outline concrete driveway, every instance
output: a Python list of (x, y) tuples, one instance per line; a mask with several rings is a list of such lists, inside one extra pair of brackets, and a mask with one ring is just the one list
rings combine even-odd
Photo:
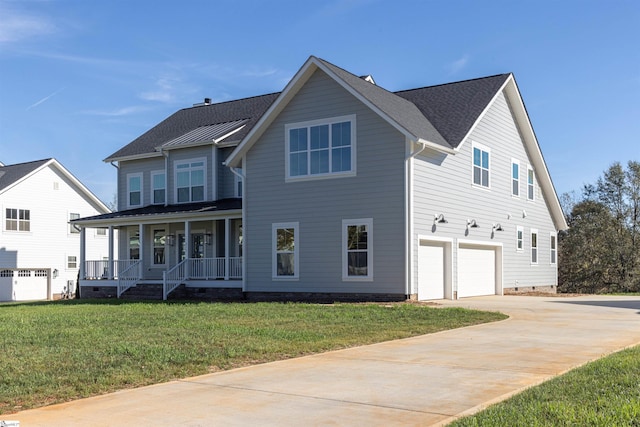
[(406, 339), (238, 369), (31, 410), (0, 417), (5, 420), (18, 420), (23, 427), (62, 425), (66, 426), (161, 425), (200, 426), (229, 426), (346, 425), (350, 426), (443, 425), (462, 415), (472, 413), (528, 387), (617, 350), (640, 343), (640, 297), (613, 297), (591, 296), (569, 297), (491, 296), (439, 302), (443, 305), (505, 312), (510, 316), (508, 320)]

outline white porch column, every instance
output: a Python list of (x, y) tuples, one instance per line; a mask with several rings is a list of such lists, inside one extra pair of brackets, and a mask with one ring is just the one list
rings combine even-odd
[(109, 281), (114, 279), (114, 230), (113, 226), (109, 226), (108, 231), (108, 268), (107, 272)]
[(86, 249), (86, 228), (81, 226), (80, 233), (80, 254), (79, 275), (80, 279), (84, 280), (86, 278), (85, 271)]
[(185, 235), (184, 239), (185, 239), (184, 243), (185, 259), (187, 260), (185, 266), (185, 274), (186, 278), (190, 278), (190, 263), (188, 260), (192, 257), (191, 248), (191, 225), (189, 221), (185, 221)]
[(230, 264), (230, 219), (225, 217), (225, 275), (224, 280), (229, 280)]
[(146, 256), (144, 248), (145, 237), (144, 232), (144, 226), (143, 224), (139, 224), (139, 232), (138, 230), (139, 238), (139, 262), (140, 260), (139, 269), (139, 277), (142, 278), (142, 274), (143, 270), (145, 256)]

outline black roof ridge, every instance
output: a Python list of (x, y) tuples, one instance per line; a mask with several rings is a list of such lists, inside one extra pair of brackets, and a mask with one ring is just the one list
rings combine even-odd
[(417, 88), (405, 89), (392, 92), (392, 93), (397, 94), (402, 92), (406, 92), (424, 89), (428, 89), (433, 88), (445, 86), (471, 82), (476, 81), (493, 78), (499, 77), (507, 75), (513, 74), (511, 71), (506, 73), (501, 73), (493, 75), (480, 77), (451, 82), (444, 83), (433, 85), (418, 87)]
[(177, 111), (181, 111), (188, 110), (197, 108), (217, 106), (229, 103), (241, 101), (245, 101), (262, 97), (270, 96), (275, 95), (279, 95), (282, 91), (273, 92), (259, 95), (250, 96), (242, 98), (233, 99), (219, 102), (201, 105), (196, 105), (189, 107), (184, 107)]
[(47, 162), (54, 159), (55, 158), (46, 158), (44, 159), (36, 160), (18, 163), (12, 164), (5, 164), (2, 166), (0, 166), (1, 167), (7, 167), (20, 166), (29, 164), (34, 163)]

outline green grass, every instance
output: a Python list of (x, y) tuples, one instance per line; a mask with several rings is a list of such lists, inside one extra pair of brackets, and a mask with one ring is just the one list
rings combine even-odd
[(593, 426), (640, 426), (640, 346), (619, 352), (576, 369), (533, 388), (527, 390), (503, 402), (490, 407), (474, 416), (461, 419), (449, 425), (454, 427), (467, 426)]
[(43, 303), (0, 304), (0, 414), (12, 412), (104, 393), (253, 364), (412, 336), (503, 319), (505, 315), (455, 308), (436, 308), (415, 304), (333, 304), (329, 305), (282, 303), (150, 303), (123, 302), (119, 300), (73, 300)]

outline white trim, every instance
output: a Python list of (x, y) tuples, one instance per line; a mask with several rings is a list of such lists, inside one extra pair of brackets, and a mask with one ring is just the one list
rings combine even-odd
[[(151, 240), (150, 263), (150, 268), (161, 268), (167, 266), (167, 258), (170, 252), (168, 246), (166, 242), (166, 237), (170, 232), (170, 228), (168, 224), (159, 224), (155, 227), (152, 227), (151, 232)], [(164, 263), (155, 263), (155, 251), (156, 247), (155, 242), (155, 235), (156, 231), (163, 231), (165, 240), (164, 249)]]
[[(174, 203), (177, 204), (191, 203), (205, 201), (209, 200), (207, 190), (208, 192), (207, 179), (207, 161), (206, 157), (200, 157), (196, 158), (175, 160), (173, 162), (173, 175)], [(192, 168), (190, 164), (202, 162), (203, 178), (203, 200), (192, 200), (191, 190), (193, 187), (191, 180), (191, 174)], [(188, 164), (189, 166), (187, 170), (189, 171), (189, 200), (185, 201), (178, 201), (178, 180), (177, 176), (178, 172), (178, 165)], [(195, 170), (199, 170), (198, 166)]]
[[(499, 242), (494, 242), (465, 239), (456, 239), (456, 253), (455, 258), (459, 261), (459, 250), (461, 245), (487, 247), (493, 247), (496, 252), (495, 282), (495, 295), (503, 295), (504, 289), (504, 276), (503, 243)], [(456, 296), (458, 295), (459, 277), (459, 266), (456, 266), (456, 273), (455, 290)]]
[[(538, 229), (536, 229), (532, 228), (531, 230), (530, 228), (530, 263), (533, 267), (534, 266), (539, 264), (540, 254), (540, 247), (539, 234)], [(534, 263), (533, 258), (533, 254), (534, 250), (533, 241), (533, 237), (534, 233), (536, 237), (536, 242), (535, 251), (536, 255), (535, 258), (536, 258)]]
[[(550, 233), (549, 250), (550, 248), (549, 261), (550, 265), (557, 266), (558, 256), (558, 244), (557, 233), (552, 231)], [(555, 242), (555, 248), (552, 247), (552, 242)], [(552, 257), (552, 254), (555, 254), (555, 261)]]
[[(526, 197), (528, 201), (535, 201), (536, 199), (536, 185), (535, 172), (532, 166), (531, 165), (527, 165), (527, 193)], [(532, 183), (529, 183), (529, 175), (530, 171), (532, 175)], [(531, 193), (531, 197), (529, 192), (530, 186), (532, 190)]]
[[(373, 218), (364, 218), (360, 219), (342, 219), (342, 281), (373, 281), (374, 254), (373, 251)], [(361, 226), (363, 225), (367, 227), (367, 275), (357, 276), (350, 276), (348, 273), (348, 252), (347, 248), (348, 242), (348, 235), (347, 231), (349, 226)]]
[[(444, 287), (444, 299), (454, 299), (453, 290), (453, 279), (454, 275), (453, 262), (453, 256), (454, 238), (418, 234), (417, 239), (418, 248), (422, 244), (421, 241), (437, 243), (442, 243), (444, 246), (444, 260), (445, 264)], [(420, 286), (416, 280), (416, 293), (420, 299), (418, 286)], [(418, 270), (418, 281), (420, 273)]]
[[(357, 163), (356, 159), (357, 145), (356, 137), (357, 133), (356, 126), (357, 126), (355, 114), (348, 115), (301, 122), (285, 124), (285, 182), (291, 182), (332, 178), (356, 176), (356, 167)], [(331, 125), (345, 122), (350, 122), (350, 137), (351, 163), (349, 171), (331, 172), (332, 149), (333, 149), (331, 136), (329, 139), (329, 145), (327, 149), (329, 157), (329, 172), (324, 173), (312, 174), (310, 172), (311, 165), (310, 158), (311, 153), (310, 138), (307, 139), (307, 175), (291, 176), (289, 167), (290, 161), (290, 130), (294, 129), (305, 128), (309, 129), (314, 126), (327, 125), (331, 135)]]
[[(492, 156), (491, 149), (487, 146), (472, 140), (470, 157), (471, 161), (471, 183), (473, 187), (486, 190), (491, 190), (492, 172)], [(474, 151), (477, 147), (481, 152), (485, 151), (488, 155), (488, 168), (486, 169), (488, 173), (488, 178), (487, 187), (481, 184), (476, 184), (474, 181), (474, 170), (476, 166), (474, 163)], [(480, 167), (481, 173), (484, 168), (482, 168), (482, 153), (481, 156), (481, 163)], [(482, 183), (482, 176), (481, 175), (480, 179)]]
[[(144, 206), (144, 184), (143, 175), (142, 171), (137, 173), (128, 173), (126, 176), (126, 189), (127, 187), (126, 196), (126, 204), (127, 208), (140, 207)], [(130, 198), (131, 192), (131, 178), (140, 178), (140, 204), (130, 204), (131, 196)]]
[[(510, 175), (510, 179), (509, 181), (511, 186), (510, 191), (511, 196), (515, 198), (519, 198), (520, 196), (520, 175), (521, 177), (520, 168), (520, 164), (519, 160), (512, 158), (511, 161)], [(516, 178), (513, 177), (513, 166), (517, 164), (518, 170), (518, 177)], [(513, 194), (513, 186), (514, 180), (517, 180), (517, 194)]]
[[(272, 223), (272, 280), (298, 280), (299, 278), (300, 238), (299, 231), (299, 222), (290, 222), (286, 223)], [(294, 274), (291, 276), (281, 276), (277, 274), (277, 257), (278, 253), (277, 246), (277, 231), (280, 229), (294, 229), (294, 246), (292, 252), (282, 251), (280, 253), (293, 253), (294, 261)]]
[[(167, 178), (165, 170), (154, 170), (156, 171), (151, 171), (150, 176), (151, 177), (150, 182), (150, 201), (152, 205), (166, 205), (167, 203), (168, 192), (167, 189)], [(155, 182), (154, 178), (159, 175), (164, 175), (164, 196), (165, 200), (161, 202), (155, 202)]]
[[(517, 226), (516, 229), (516, 252), (524, 252), (524, 227), (522, 226)], [(521, 243), (521, 247), (517, 247), (519, 242)], [(521, 237), (520, 239), (518, 235), (520, 233), (521, 233)]]

